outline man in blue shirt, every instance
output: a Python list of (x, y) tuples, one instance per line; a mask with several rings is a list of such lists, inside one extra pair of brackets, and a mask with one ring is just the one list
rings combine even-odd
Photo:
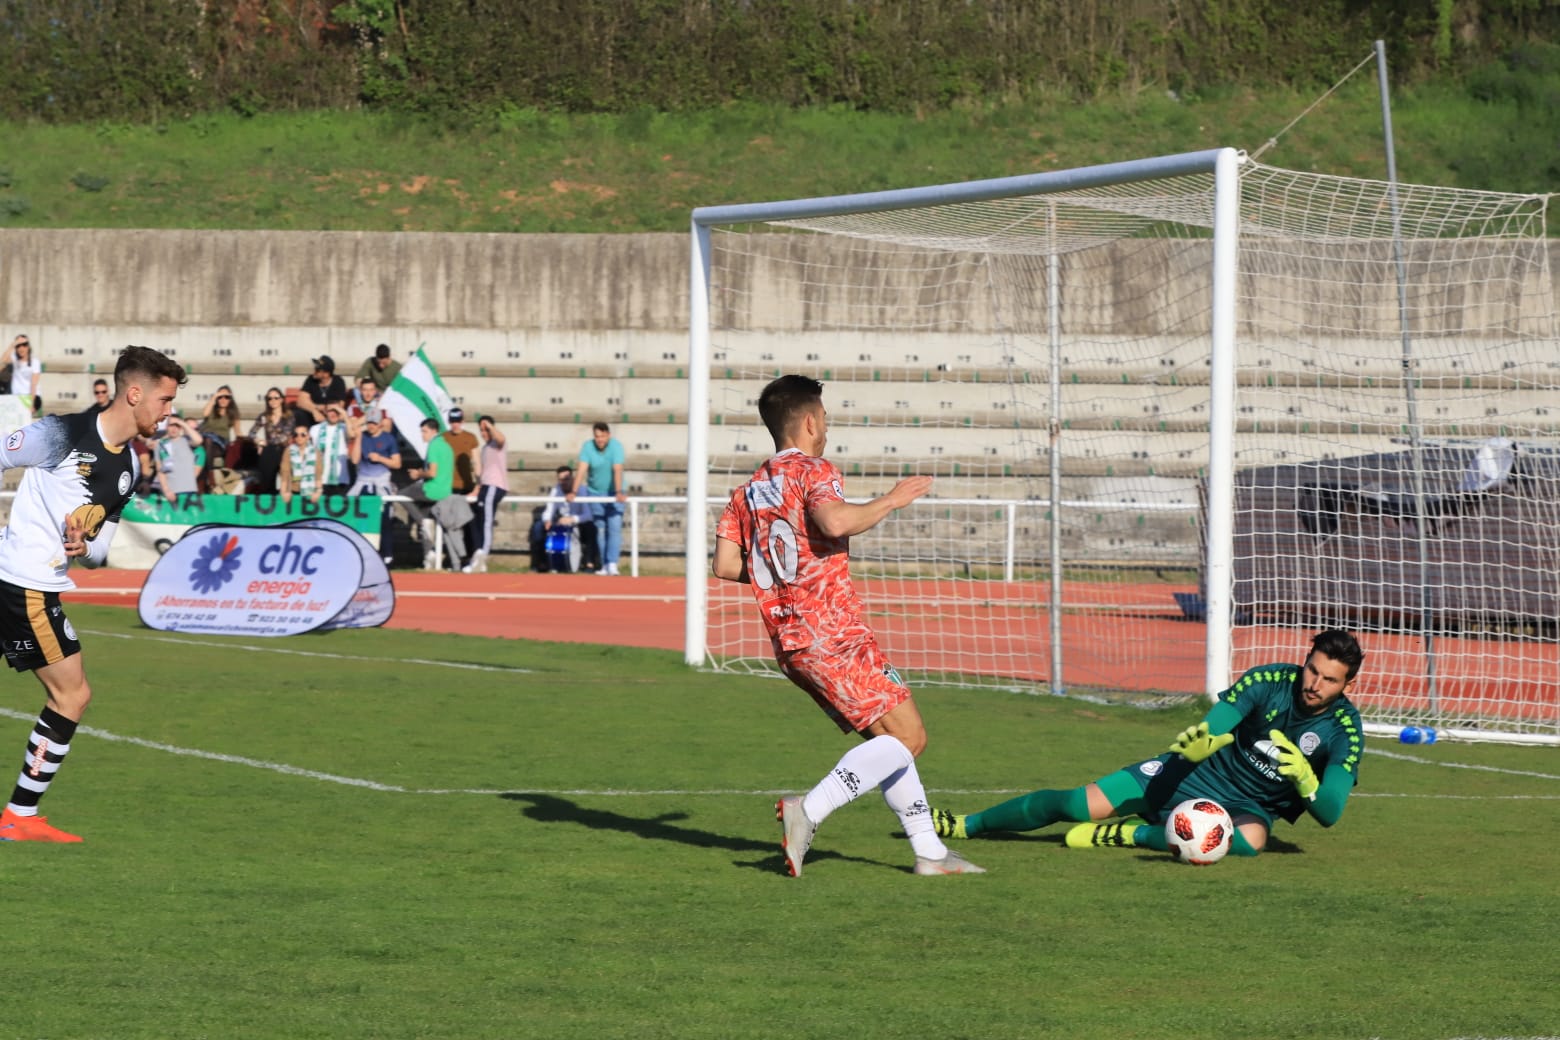
[(591, 497), (612, 497), (615, 501), (591, 503), (602, 553), (597, 574), (617, 575), (621, 543), (623, 505), (627, 499), (623, 477), (625, 454), (622, 445), (611, 437), (609, 425), (600, 420), (593, 425), (592, 439), (581, 446), (575, 488), (565, 497), (572, 503), (577, 493)]
[[(397, 437), (385, 427), (383, 412), (378, 406), (370, 406), (363, 417), (364, 431), (349, 440), (350, 461), (356, 466), (356, 477), (348, 492), (349, 496), (377, 495), (382, 497), (394, 495), (396, 490), (393, 480), (393, 471), (401, 469), (402, 461)], [(387, 503), (382, 508), (379, 546), (380, 554), (387, 564), (392, 562), (394, 554), (391, 519), (391, 505)]]

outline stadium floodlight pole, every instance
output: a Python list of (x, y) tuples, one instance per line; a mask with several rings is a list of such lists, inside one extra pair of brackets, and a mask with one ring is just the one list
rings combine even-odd
[(1423, 440), (1418, 414), (1413, 365), (1413, 346), (1406, 294), (1406, 271), (1403, 249), (1400, 208), (1386, 59), (1383, 41), (1378, 39), (1375, 43), (1392, 227), (1393, 254), (1395, 263), (1401, 344), (1401, 363), (1407, 423), (1409, 429), (1416, 531), (1419, 551), (1420, 625), (1424, 650), (1426, 687), (1429, 707), (1433, 715), (1439, 714), (1439, 697), (1436, 678), (1433, 613), (1430, 593), (1426, 503), (1424, 487)]
[(1225, 483), (1210, 493), (1210, 549), (1208, 615), (1207, 674), (1227, 677), (1230, 661), (1230, 599), (1232, 594), (1234, 321), (1236, 240), (1239, 216), (1237, 168), (1244, 154), (1225, 148), (1017, 176), (894, 190), (772, 202), (701, 207), (693, 210), (690, 265), (689, 447), (686, 546), (685, 660), (694, 666), (704, 664), (708, 552), (707, 496), (711, 295), (710, 290), (710, 230), (713, 226), (791, 221), (1068, 192), (1214, 172), (1218, 198), (1215, 204), (1215, 388), (1228, 396), (1222, 401), (1215, 398), (1209, 414), (1216, 427), (1224, 425), (1222, 441), (1216, 431), (1210, 475)]

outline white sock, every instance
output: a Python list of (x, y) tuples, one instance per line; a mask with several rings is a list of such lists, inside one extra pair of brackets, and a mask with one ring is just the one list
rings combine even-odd
[(935, 833), (933, 817), (913, 760), (907, 766), (883, 780), (879, 787), (885, 801), (899, 818), (916, 856), (939, 861), (947, 856), (949, 850)]
[(802, 808), (809, 820), (818, 825), (833, 812), (907, 767), (913, 768), (913, 757), (903, 743), (893, 736), (882, 735), (863, 742), (846, 753), (829, 774), (822, 778), (815, 787), (804, 796)]

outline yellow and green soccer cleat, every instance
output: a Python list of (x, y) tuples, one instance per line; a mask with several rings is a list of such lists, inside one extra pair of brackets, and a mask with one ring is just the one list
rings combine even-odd
[(1065, 845), (1070, 848), (1111, 847), (1136, 847), (1134, 833), (1138, 822), (1119, 822), (1096, 823), (1090, 822), (1078, 824), (1068, 830), (1065, 836)]
[(966, 839), (969, 837), (966, 830), (966, 816), (953, 813), (947, 810), (933, 808), (932, 812), (935, 831), (940, 838)]

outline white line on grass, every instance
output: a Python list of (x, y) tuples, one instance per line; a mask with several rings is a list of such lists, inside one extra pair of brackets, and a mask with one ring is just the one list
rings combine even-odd
[(1492, 766), (1439, 761), (1393, 752), (1375, 749), (1371, 749), (1368, 754), (1373, 757), (1383, 757), (1396, 760), (1453, 769), (1463, 769), (1551, 780), (1560, 780), (1560, 775), (1531, 771), (1510, 769)]
[(226, 650), (233, 649), (258, 652), (361, 662), (414, 664), (453, 669), (498, 672), (513, 674), (533, 674), (533, 670), (524, 668), (416, 658), (393, 658), (370, 655), (355, 655), (244, 644), (210, 642), (197, 639), (146, 635), (142, 633), (123, 633), (81, 630), (85, 634), (99, 637), (142, 640)]
[[(193, 749), (111, 732), (83, 725), (77, 732), (97, 738), (180, 756), (238, 765), (279, 774), (386, 793), (421, 795), (462, 795), (495, 796), (505, 794), (535, 794), (559, 796), (621, 797), (672, 796), (734, 796), (771, 797), (794, 792), (794, 788), (763, 789), (548, 789), (519, 787), (470, 789), (416, 788), (339, 775), (243, 756)], [(1560, 795), (1465, 796), (1457, 795), (1416, 795), (1361, 792), (1353, 797), (1420, 798), (1439, 800), (1560, 800)], [(960, 789), (934, 788), (936, 794), (994, 796), (1026, 793), (1025, 789)], [(0, 707), (0, 716), (31, 722), (36, 716)]]

